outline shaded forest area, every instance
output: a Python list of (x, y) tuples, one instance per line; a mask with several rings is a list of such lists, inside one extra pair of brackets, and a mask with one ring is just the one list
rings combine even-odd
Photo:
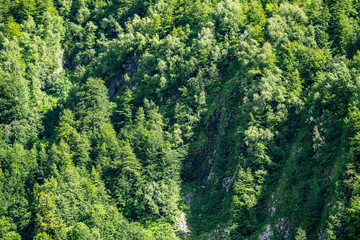
[(0, 239), (34, 239), (39, 240), (74, 239), (247, 239), (251, 240), (360, 239), (360, 0), (69, 0), (0, 0)]

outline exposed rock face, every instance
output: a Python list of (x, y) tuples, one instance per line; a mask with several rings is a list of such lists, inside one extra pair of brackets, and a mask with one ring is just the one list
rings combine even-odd
[(270, 224), (269, 223), (266, 227), (265, 232), (263, 234), (259, 235), (258, 240), (271, 240), (273, 236), (274, 236), (273, 231)]
[(293, 229), (291, 225), (288, 220), (284, 218), (280, 218), (277, 224), (275, 224), (275, 227), (278, 233), (282, 235), (284, 239), (287, 239), (292, 235)]
[(109, 98), (111, 98), (116, 95), (117, 91), (118, 91), (122, 84), (125, 79), (125, 76), (127, 76), (130, 78), (135, 74), (137, 70), (138, 64), (139, 59), (135, 59), (135, 60), (129, 63), (126, 69), (122, 74), (121, 72), (121, 76), (110, 83), (108, 87), (108, 92)]
[(268, 212), (269, 212), (269, 217), (271, 218), (275, 216), (276, 211), (280, 208), (280, 204), (278, 199), (276, 199), (274, 194), (272, 194)]
[[(189, 205), (190, 205), (194, 198), (194, 193), (190, 192), (188, 192), (184, 194), (182, 198), (188, 206)], [(194, 190), (195, 192), (195, 189)]]
[(208, 181), (211, 181), (213, 177), (214, 173), (213, 170), (214, 172), (214, 168), (212, 168), (210, 172), (208, 177), (207, 178)]
[(203, 234), (200, 238), (200, 239), (205, 240), (221, 240), (225, 239), (226, 235), (226, 233), (224, 231), (224, 225), (220, 224), (218, 224), (216, 229), (215, 229), (209, 233)]
[(236, 175), (236, 170), (231, 178), (229, 177), (225, 177), (222, 182), (222, 186), (226, 189), (226, 192), (228, 192), (230, 188), (235, 181)]
[(325, 234), (327, 233), (323, 230), (325, 229), (320, 228), (317, 234), (317, 239), (320, 240), (325, 239)]
[(181, 215), (177, 217), (175, 222), (174, 224), (178, 232), (178, 233), (182, 239), (187, 239), (187, 238), (189, 231), (187, 223), (187, 219), (186, 218), (185, 213), (182, 213)]

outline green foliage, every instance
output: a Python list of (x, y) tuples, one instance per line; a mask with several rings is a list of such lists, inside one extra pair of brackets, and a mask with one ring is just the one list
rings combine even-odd
[(350, 201), (350, 207), (348, 210), (350, 217), (349, 221), (349, 225), (348, 229), (349, 233), (348, 237), (350, 237), (350, 239), (355, 239), (359, 237), (360, 235), (360, 221), (359, 217), (360, 207), (360, 199), (359, 195), (355, 195), (357, 196), (352, 197)]
[(80, 239), (95, 239), (91, 233), (89, 227), (83, 223), (81, 222), (79, 223), (78, 223), (74, 226), (72, 228), (67, 235), (67, 239), (71, 240)]
[(242, 10), (241, 6), (238, 1), (228, 0), (218, 3), (217, 3), (214, 13), (217, 29), (217, 34), (218, 32), (220, 39), (226, 33), (227, 33), (231, 36), (228, 37), (235, 37), (243, 26), (243, 22), (245, 21), (245, 17), (243, 13), (242, 14)]
[(306, 233), (300, 226), (299, 228), (297, 228), (295, 239), (296, 240), (307, 240)]
[[(0, 0), (0, 239), (179, 239), (179, 235), (192, 239), (259, 239), (268, 234), (269, 238), (312, 239), (359, 239), (360, 147), (359, 79), (360, 75), (358, 1), (322, 0), (214, 0), (210, 1), (172, 0), (13, 0)], [(187, 230), (186, 221), (192, 226), (191, 233), (180, 232)]]
[(115, 129), (118, 130), (118, 131), (128, 123), (131, 122), (133, 113), (133, 108), (132, 104), (133, 98), (133, 94), (132, 92), (128, 87), (123, 93), (121, 96), (116, 96), (115, 102), (117, 104), (113, 114), (112, 121), (113, 123), (114, 121)]
[(14, 18), (11, 16), (10, 16), (7, 21), (5, 27), (5, 36), (9, 39), (13, 39), (15, 37), (20, 38), (22, 35), (21, 29), (19, 24), (15, 22)]
[(181, 239), (175, 234), (175, 230), (174, 227), (170, 224), (166, 222), (155, 222), (146, 228), (148, 229), (153, 233), (154, 239), (159, 240), (176, 240)]
[(29, 88), (25, 79), (25, 65), (22, 59), (18, 42), (16, 39), (10, 41), (7, 39), (3, 39), (2, 46), (0, 62), (1, 62), (0, 77), (1, 78), (0, 85), (0, 89), (1, 93), (0, 98), (0, 112), (1, 110), (0, 121), (2, 123), (9, 123), (13, 120), (20, 119), (26, 117), (29, 110), (28, 104), (29, 102), (28, 98), (29, 96)]
[(21, 238), (19, 234), (15, 232), (16, 228), (16, 225), (12, 223), (4, 216), (2, 216), (2, 217), (0, 220), (0, 236), (2, 239), (11, 240), (20, 240)]

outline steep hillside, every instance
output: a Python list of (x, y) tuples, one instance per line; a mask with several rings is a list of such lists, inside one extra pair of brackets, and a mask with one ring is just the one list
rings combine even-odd
[(360, 80), (360, 22), (358, 17), (360, 2), (356, 0), (147, 0), (0, 0), (0, 239), (261, 239), (360, 239)]

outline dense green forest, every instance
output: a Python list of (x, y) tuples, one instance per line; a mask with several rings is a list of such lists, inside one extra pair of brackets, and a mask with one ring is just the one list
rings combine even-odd
[(251, 240), (360, 239), (360, 0), (28, 0), (0, 0), (0, 239), (34, 239), (38, 240), (63, 239), (157, 239), (246, 239)]

